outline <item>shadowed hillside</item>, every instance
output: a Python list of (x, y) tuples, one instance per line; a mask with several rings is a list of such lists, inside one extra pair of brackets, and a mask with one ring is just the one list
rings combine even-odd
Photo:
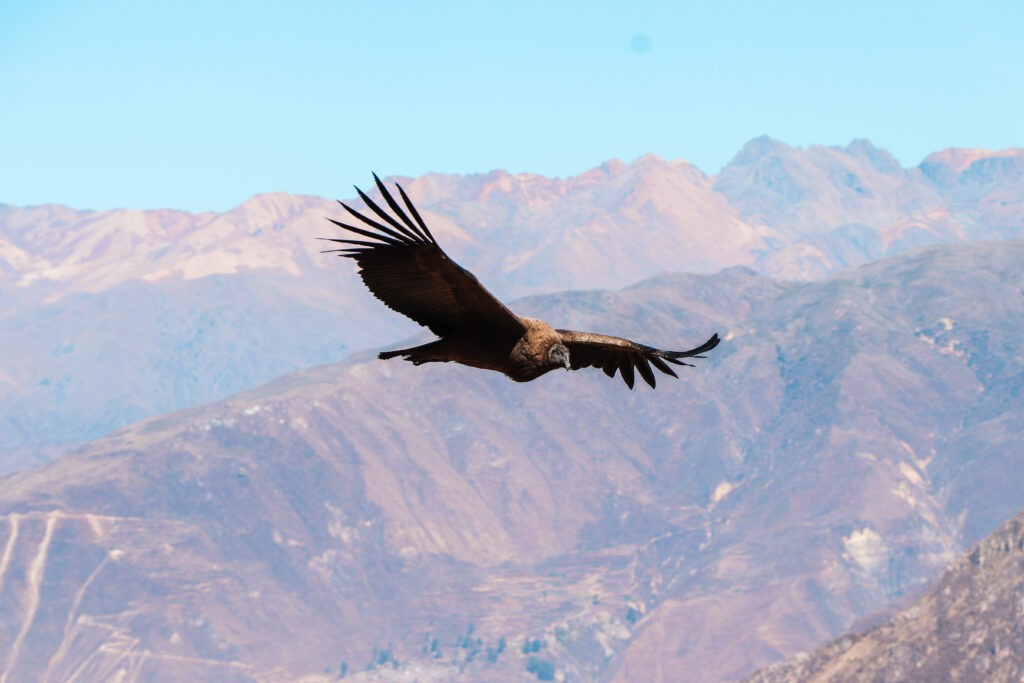
[(933, 681), (1016, 681), (1024, 677), (1024, 638), (1020, 625), (1024, 612), (1024, 515), (1019, 514), (975, 546), (948, 569), (937, 584), (912, 606), (896, 615), (892, 620), (861, 635), (847, 635), (809, 655), (805, 654), (764, 670), (747, 679), (748, 683), (796, 683), (800, 682), (906, 680)]

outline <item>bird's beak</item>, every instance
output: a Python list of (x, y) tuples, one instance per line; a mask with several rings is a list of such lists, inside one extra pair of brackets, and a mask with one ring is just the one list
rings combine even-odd
[(563, 365), (567, 371), (571, 370), (571, 364), (570, 359), (568, 354), (563, 355)]

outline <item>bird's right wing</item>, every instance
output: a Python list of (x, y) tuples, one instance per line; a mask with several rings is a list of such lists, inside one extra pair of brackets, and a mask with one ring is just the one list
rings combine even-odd
[(635, 369), (653, 389), (656, 384), (655, 376), (650, 365), (667, 374), (677, 378), (677, 374), (666, 364), (691, 365), (678, 359), (683, 358), (702, 358), (702, 354), (716, 347), (720, 341), (717, 333), (699, 346), (685, 351), (668, 351), (654, 348), (620, 337), (567, 330), (556, 330), (561, 336), (562, 342), (569, 350), (570, 363), (573, 370), (589, 367), (599, 367), (610, 377), (614, 377), (617, 369), (629, 388), (634, 388)]
[(449, 258), (438, 244), (403, 189), (397, 186), (408, 214), (374, 173), (376, 184), (393, 215), (384, 210), (356, 187), (357, 193), (379, 221), (339, 202), (362, 225), (354, 226), (328, 218), (332, 223), (354, 235), (357, 239), (320, 238), (347, 246), (329, 251), (354, 259), (358, 263), (360, 275), (371, 292), (388, 307), (427, 327), (439, 336), (483, 336), (496, 337), (513, 342), (526, 331), (517, 316), (480, 284), (476, 277)]

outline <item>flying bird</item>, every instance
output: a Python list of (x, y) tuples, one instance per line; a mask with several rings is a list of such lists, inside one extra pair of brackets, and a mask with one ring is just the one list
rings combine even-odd
[(373, 215), (367, 215), (338, 202), (360, 225), (327, 219), (357, 239), (319, 238), (346, 246), (325, 251), (354, 259), (358, 264), (360, 276), (373, 295), (389, 307), (431, 330), (440, 338), (419, 346), (382, 352), (379, 359), (400, 357), (417, 365), (430, 362), (453, 362), (500, 372), (517, 382), (531, 381), (554, 369), (578, 370), (589, 367), (601, 368), (610, 378), (618, 371), (628, 387), (632, 390), (636, 371), (654, 389), (656, 382), (652, 366), (661, 372), (676, 377), (671, 365), (690, 366), (683, 358), (702, 358), (721, 341), (716, 333), (701, 345), (685, 351), (666, 351), (614, 336), (553, 328), (541, 320), (516, 315), (479, 283), (474, 275), (454, 262), (440, 247), (404, 190), (396, 184), (404, 206), (399, 204), (375, 173), (373, 177), (391, 214), (356, 187), (356, 192)]

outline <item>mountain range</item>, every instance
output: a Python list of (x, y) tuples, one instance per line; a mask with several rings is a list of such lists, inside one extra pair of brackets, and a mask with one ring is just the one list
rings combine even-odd
[[(0, 368), (0, 471), (16, 471), (142, 418), (229, 396), (279, 376), (417, 333), (418, 328), (376, 304), (352, 275), (351, 265), (321, 254), (315, 237), (333, 234), (324, 216), (343, 217), (340, 206), (317, 197), (265, 193), (225, 213), (126, 210), (86, 211), (55, 205), (28, 207), (0, 206)], [(774, 279), (811, 280), (925, 245), (1024, 237), (1024, 151), (953, 149), (931, 155), (915, 168), (903, 169), (887, 152), (859, 139), (846, 147), (795, 148), (763, 136), (748, 143), (720, 173), (710, 177), (686, 162), (647, 156), (628, 164), (613, 160), (578, 176), (562, 179), (498, 172), (464, 176), (429, 175), (401, 180), (448, 251), (504, 299), (566, 289), (618, 288), (664, 272), (714, 273), (725, 267), (746, 266)]]
[[(1020, 462), (1024, 415), (1024, 240), (1001, 239), (918, 249), (814, 280), (782, 280), (742, 265), (711, 274), (663, 273), (621, 289), (535, 294), (514, 300), (512, 309), (562, 326), (620, 334), (654, 345), (684, 348), (718, 330), (724, 342), (708, 359), (649, 390), (630, 391), (598, 372), (553, 373), (524, 386), (495, 374), (448, 365), (418, 367), (357, 352), (340, 363), (313, 367), (227, 399), (135, 422), (51, 463), (7, 477), (0, 495), (0, 648), (4, 680), (149, 681), (509, 680), (730, 681), (833, 638), (861, 619), (921, 590), (961, 552), (1024, 507)], [(427, 187), (409, 183), (425, 206), (435, 206)], [(811, 149), (808, 156), (854, 153)]]

